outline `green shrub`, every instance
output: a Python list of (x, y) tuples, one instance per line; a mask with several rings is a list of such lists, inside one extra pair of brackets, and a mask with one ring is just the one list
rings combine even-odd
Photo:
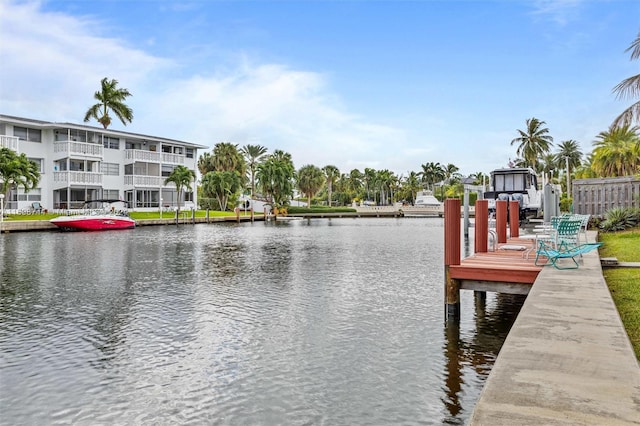
[(637, 209), (629, 208), (612, 208), (605, 213), (605, 220), (600, 223), (600, 228), (604, 231), (608, 232), (617, 231), (621, 231), (636, 226), (638, 223), (638, 218)]

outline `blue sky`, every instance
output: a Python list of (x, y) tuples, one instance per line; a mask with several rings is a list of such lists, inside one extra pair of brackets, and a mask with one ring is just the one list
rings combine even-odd
[(539, 1), (357, 1), (258, 1), (123, 1), (1, 1), (0, 6), (0, 113), (52, 121), (81, 123), (103, 76), (116, 79), (134, 95), (126, 102), (134, 109), (134, 122), (125, 127), (116, 121), (111, 128), (184, 140), (213, 147), (217, 142), (250, 143), (291, 152), (296, 167), (335, 165), (344, 173), (356, 168), (389, 169), (402, 176), (428, 162), (454, 163), (464, 175), (505, 166), (516, 151), (510, 143), (531, 116), (545, 121), (556, 144), (567, 139), (577, 140), (585, 153), (591, 151), (593, 141), (631, 101), (617, 100), (611, 89), (623, 79), (638, 73), (639, 61), (632, 62), (625, 51), (640, 31), (640, 1), (551, 0)]

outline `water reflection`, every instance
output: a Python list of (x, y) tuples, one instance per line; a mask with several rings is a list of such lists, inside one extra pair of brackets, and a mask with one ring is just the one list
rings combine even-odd
[(457, 327), (443, 326), (442, 220), (332, 219), (280, 224), (268, 223), (142, 228), (121, 233), (79, 233), (7, 234), (0, 237), (1, 278), (0, 283), (0, 408), (3, 424), (96, 423), (142, 424), (191, 423), (242, 424), (462, 424), (467, 419), (521, 301), (488, 295), (485, 302), (475, 304), (472, 292), (462, 292), (463, 315)]
[[(477, 400), (481, 386), (472, 386), (475, 384), (482, 384), (488, 375), (501, 347), (523, 304), (526, 296), (501, 294), (493, 297), (491, 303), (487, 306), (487, 292), (473, 292), (474, 320), (475, 329), (470, 333), (461, 332), (462, 323), (455, 321), (446, 321), (444, 328), (445, 342), (444, 349), (447, 360), (445, 371), (445, 381), (444, 394), (441, 400), (446, 410), (442, 423), (447, 424), (459, 425), (464, 424), (470, 413), (461, 416), (466, 407), (468, 411), (469, 404), (462, 399), (469, 394), (468, 388), (472, 387), (471, 399)], [(468, 384), (466, 378), (473, 382)]]

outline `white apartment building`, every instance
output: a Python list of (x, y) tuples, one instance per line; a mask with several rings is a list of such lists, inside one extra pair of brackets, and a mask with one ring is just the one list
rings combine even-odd
[[(197, 167), (197, 149), (207, 149), (207, 146), (177, 140), (69, 123), (59, 123), (9, 116), (0, 114), (0, 146), (22, 153), (39, 166), (41, 175), (39, 186), (26, 193), (23, 188), (13, 188), (5, 201), (5, 209), (30, 209), (35, 201), (45, 209), (70, 209), (81, 208), (86, 201), (100, 199), (116, 199), (128, 201), (130, 207), (138, 211), (157, 210), (160, 206), (171, 207), (178, 205), (177, 192), (174, 184), (163, 184), (166, 178), (176, 166), (183, 165), (195, 171)], [(184, 193), (179, 205), (184, 206), (185, 202), (197, 206), (197, 193), (195, 181), (192, 192)]]

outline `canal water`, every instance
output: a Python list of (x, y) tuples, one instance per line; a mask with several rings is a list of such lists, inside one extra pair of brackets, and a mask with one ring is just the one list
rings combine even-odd
[(0, 421), (2, 425), (37, 424), (373, 425), (464, 424), (469, 417), (498, 352), (522, 304), (523, 297), (487, 294), (486, 302), (463, 290), (460, 324), (446, 326), (443, 316), (443, 220), (438, 218), (415, 219), (329, 219), (233, 224), (164, 226), (95, 233), (13, 233), (0, 235)]

